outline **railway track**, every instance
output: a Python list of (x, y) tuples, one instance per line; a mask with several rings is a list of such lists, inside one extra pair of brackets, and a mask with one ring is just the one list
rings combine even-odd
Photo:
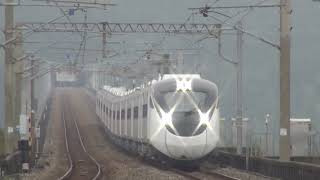
[(218, 172), (212, 171), (201, 170), (192, 172), (188, 172), (176, 169), (174, 169), (170, 171), (172, 171), (180, 175), (189, 179), (196, 180), (210, 179), (215, 180), (241, 180), (238, 178), (232, 177)]
[(72, 161), (69, 149), (69, 145), (67, 135), (66, 121), (65, 118), (64, 109), (61, 114), (61, 119), (63, 120), (64, 128), (64, 135), (66, 151), (69, 164), (69, 168), (68, 169), (63, 176), (60, 177), (59, 180), (63, 180), (68, 178), (70, 176), (72, 171), (74, 167), (73, 161)]
[(61, 118), (63, 120), (64, 130), (64, 136), (67, 156), (69, 164), (69, 167), (65, 174), (58, 179), (60, 180), (64, 180), (68, 179), (73, 180), (79, 180), (86, 179), (97, 180), (102, 174), (101, 170), (101, 166), (88, 152), (84, 143), (83, 142), (82, 138), (77, 121), (76, 120), (73, 112), (70, 105), (66, 99), (68, 98), (63, 96), (63, 100)]
[(219, 172), (206, 170), (201, 170), (199, 171), (205, 174), (218, 177), (223, 180), (240, 180), (239, 178), (233, 177)]

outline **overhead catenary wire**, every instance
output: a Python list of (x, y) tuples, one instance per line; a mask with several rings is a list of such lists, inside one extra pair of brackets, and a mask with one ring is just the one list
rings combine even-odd
[[(163, 36), (163, 37), (160, 41), (160, 42), (154, 45), (153, 43), (151, 47), (151, 48), (148, 49), (145, 54), (139, 57), (138, 59), (141, 60), (141, 58), (145, 57), (149, 53), (156, 47), (157, 47), (163, 44), (166, 39), (167, 36)], [(194, 18), (194, 15), (199, 13), (191, 13), (186, 19), (183, 24), (184, 25), (188, 23), (191, 19), (192, 18)], [(218, 1), (220, 0), (215, 0)]]
[[(33, 29), (23, 34), (21, 39), (23, 40), (27, 38), (33, 34), (34, 32), (35, 34), (35, 30)], [(17, 37), (13, 37), (13, 38), (6, 41), (2, 44), (1, 45), (0, 43), (1, 47), (5, 48), (6, 45), (13, 42), (17, 40)], [(52, 19), (47, 22), (46, 24), (49, 24), (54, 22), (66, 16), (66, 14), (61, 15), (63, 16), (59, 16)], [(19, 59), (18, 61), (22, 60), (26, 57), (28, 56), (24, 56), (17, 59)], [(42, 28), (40, 27), (44, 26), (44, 23), (43, 25), (41, 25), (37, 28)], [(15, 58), (14, 58), (14, 59), (18, 60)]]
[[(58, 41), (55, 41), (45, 46), (38, 48), (40, 49), (35, 50), (30, 53), (27, 53), (27, 55), (22, 55), (24, 56), (14, 59), (18, 62), (19, 61), (21, 61), (28, 57), (32, 55), (34, 55), (38, 53), (44, 49), (42, 48), (48, 48), (58, 43), (59, 43), (60, 40), (56, 40)], [(68, 36), (63, 39), (64, 40), (67, 38), (71, 37), (72, 35), (72, 34)]]
[[(102, 3), (94, 1), (95, 2), (87, 2), (83, 1), (79, 2), (78, 0), (74, 1), (70, 1), (64, 0), (65, 1), (59, 0), (60, 1), (52, 0), (32, 0), (27, 3), (25, 3), (29, 1), (25, 1), (21, 2), (23, 0), (17, 0), (17, 2), (7, 3), (0, 3), (0, 6), (8, 6), (27, 7), (58, 7), (77, 8), (88, 8), (101, 9), (106, 10), (106, 7), (112, 6), (116, 6), (116, 4), (110, 3)], [(34, 2), (41, 2), (41, 4), (38, 4), (30, 3), (31, 1)]]
[[(12, 4), (0, 3), (0, 7), (2, 6), (6, 6), (23, 7), (57, 7), (57, 5), (51, 4)], [(96, 9), (107, 10), (104, 8), (100, 7), (86, 6), (82, 5), (79, 7), (84, 8)], [(74, 8), (78, 6), (70, 5), (59, 5), (59, 7), (68, 8)]]
[[(207, 13), (206, 12), (206, 16), (209, 17), (210, 17), (217, 21), (223, 25), (226, 25), (232, 27), (232, 28), (241, 32), (247, 35), (265, 43), (271, 46), (280, 50), (280, 46), (277, 44), (262, 37), (260, 37), (257, 35), (244, 29), (243, 28), (238, 26), (237, 24), (233, 24), (221, 19)], [(239, 6), (242, 8), (246, 8), (247, 12), (249, 10), (250, 12), (250, 8), (255, 6), (259, 6), (259, 4), (261, 4), (267, 1), (268, 0), (262, 0), (255, 5), (249, 6)], [(207, 8), (207, 9), (210, 7), (206, 7), (202, 8), (190, 8), (188, 9), (194, 10), (198, 10), (202, 11), (202, 9)], [(280, 7), (280, 3), (279, 5), (276, 7)], [(234, 7), (236, 7), (235, 5)], [(210, 8), (212, 8), (211, 6)], [(231, 18), (233, 18), (232, 16)], [(243, 16), (242, 18), (244, 18)], [(228, 20), (230, 20), (229, 18)]]
[[(74, 60), (75, 65), (79, 59), (82, 47), (84, 48), (83, 51), (85, 51), (86, 42), (87, 36), (87, 31), (86, 31), (82, 33), (79, 31), (78, 27), (76, 27), (76, 31), (79, 33), (80, 37), (82, 40), (80, 45), (78, 54), (77, 55)], [(72, 21), (71, 20), (64, 10), (60, 7), (58, 7), (61, 13), (63, 13), (69, 22), (70, 23), (72, 24)], [(85, 24), (87, 21), (87, 9), (82, 9), (82, 10), (85, 14)], [(86, 52), (83, 52), (82, 59), (83, 63), (84, 61), (84, 53)], [(52, 1), (55, 2), (57, 6), (58, 5), (56, 1)]]
[[(236, 17), (241, 14), (244, 13), (240, 19), (241, 22), (247, 15), (248, 15), (255, 10), (254, 6), (259, 6), (268, 1), (270, 0), (263, 0), (257, 3), (252, 6), (248, 7), (238, 11), (236, 14), (232, 15), (230, 19), (226, 20), (227, 21), (231, 20), (231, 19)], [(256, 0), (251, 1), (253, 2)]]
[[(49, 2), (59, 3), (76, 4), (78, 6), (80, 6), (82, 4), (94, 5), (107, 6), (114, 6), (117, 4), (107, 3), (100, 3), (95, 1), (93, 2), (87, 2), (83, 1), (79, 2), (78, 0), (74, 1), (60, 0), (59, 1), (55, 0), (49, 0)], [(48, 0), (31, 0), (33, 1), (44, 2), (48, 2)]]
[[(87, 40), (86, 42), (87, 38), (87, 32), (86, 30), (83, 34), (83, 42), (84, 40), (83, 47), (82, 62), (83, 66), (85, 63), (85, 58), (84, 60), (86, 50), (86, 46)], [(87, 10), (85, 10), (84, 18), (84, 22), (87, 23)]]
[[(54, 18), (41, 25), (40, 24), (38, 28), (40, 28), (46, 25), (46, 24), (50, 24), (63, 18), (64, 17), (66, 17), (69, 22), (72, 23), (71, 19), (70, 19), (68, 14), (61, 8), (62, 7), (57, 5), (59, 4), (55, 4), (58, 6), (56, 6), (62, 14), (63, 15)], [(32, 35), (32, 34), (36, 32), (36, 31), (37, 30), (33, 29), (27, 32), (22, 35), (22, 40), (27, 38)], [(1, 45), (0, 43), (1, 47), (5, 48), (6, 45), (15, 41), (16, 41), (17, 37), (13, 37), (13, 38), (8, 40), (2, 44)], [(17, 59), (22, 59), (22, 60), (27, 56), (23, 56), (25, 57), (19, 58)], [(80, 9), (79, 7), (74, 10), (76, 11)], [(19, 26), (23, 26), (23, 24), (19, 24)]]
[(222, 20), (211, 15), (207, 15), (210, 17), (218, 21), (220, 21), (220, 22), (230, 26), (236, 30), (237, 30), (249, 36), (254, 38), (267, 44), (273, 47), (278, 49), (279, 50), (280, 50), (280, 46), (277, 44), (268, 40), (263, 38), (264, 37), (259, 37), (259, 36), (255, 34), (235, 25), (225, 22)]

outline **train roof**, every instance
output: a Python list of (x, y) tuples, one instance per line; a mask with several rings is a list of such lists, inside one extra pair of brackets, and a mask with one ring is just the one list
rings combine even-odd
[(198, 74), (165, 74), (157, 80), (153, 80), (143, 84), (141, 86), (130, 89), (129, 90), (124, 87), (119, 87), (105, 86), (104, 85), (103, 90), (115, 96), (125, 96), (129, 95), (146, 88), (151, 86), (153, 84), (157, 83), (158, 81), (175, 78), (175, 79), (184, 78), (196, 79), (200, 79), (202, 77)]
[(165, 74), (162, 79), (165, 80), (165, 79), (180, 78), (186, 78), (195, 79), (199, 79), (201, 78), (199, 74)]

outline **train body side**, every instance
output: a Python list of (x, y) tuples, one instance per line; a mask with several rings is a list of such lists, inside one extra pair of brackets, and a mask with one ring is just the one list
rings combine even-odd
[[(149, 85), (131, 92), (118, 95), (105, 90), (101, 90), (97, 92), (96, 107), (96, 112), (105, 127), (106, 131), (112, 135), (112, 136), (122, 140), (127, 140), (137, 143), (140, 149), (139, 143), (143, 146), (142, 150), (152, 146), (154, 148), (170, 158), (178, 160), (195, 160), (203, 157), (213, 150), (219, 140), (219, 109), (217, 108), (217, 92), (213, 93), (216, 98), (205, 111), (208, 113), (202, 113), (198, 107), (198, 112), (194, 112), (193, 116), (197, 116), (198, 119), (203, 119), (200, 115), (205, 114), (208, 116), (207, 121), (199, 122), (198, 133), (182, 134), (186, 132), (179, 127), (185, 127), (184, 118), (174, 121), (181, 125), (176, 124), (177, 132), (171, 123), (172, 129), (168, 123), (166, 123), (165, 113), (158, 110), (162, 106), (157, 106), (157, 102), (162, 100), (154, 98), (155, 94), (155, 86)], [(203, 84), (210, 84), (210, 82), (202, 80), (197, 80), (200, 88), (198, 92), (205, 92), (206, 88)], [(190, 113), (182, 113), (178, 112), (171, 116), (176, 118), (182, 114), (189, 119), (186, 114)], [(208, 88), (211, 91), (217, 91), (215, 85), (212, 85), (213, 89)], [(164, 91), (161, 93), (168, 93)]]
[(113, 134), (122, 138), (125, 138), (140, 142), (148, 143), (148, 122), (149, 106), (148, 102), (149, 94), (149, 89), (145, 89), (126, 96), (117, 97), (105, 91), (100, 91), (97, 93), (96, 112), (100, 119), (108, 130)]

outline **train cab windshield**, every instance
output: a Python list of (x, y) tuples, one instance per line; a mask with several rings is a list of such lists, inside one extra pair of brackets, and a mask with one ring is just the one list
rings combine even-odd
[(172, 129), (168, 129), (171, 133), (177, 134), (181, 136), (188, 136), (195, 135), (199, 134), (204, 131), (205, 127), (200, 128), (195, 132), (194, 132), (198, 125), (200, 121), (200, 117), (199, 110), (203, 113), (205, 113), (212, 109), (215, 103), (217, 96), (217, 90), (216, 86), (212, 83), (208, 81), (200, 79), (193, 79), (191, 83), (192, 90), (182, 91), (177, 91), (177, 85), (175, 79), (171, 79), (160, 82), (154, 86), (154, 98), (156, 102), (165, 113), (172, 111), (172, 123), (177, 131), (174, 133)]
[(198, 79), (193, 79), (191, 85), (192, 89), (184, 92), (182, 91), (177, 91), (176, 88), (177, 87), (175, 79), (168, 79), (170, 80), (165, 80), (159, 83), (154, 86), (154, 98), (157, 103), (165, 112), (169, 112), (173, 107), (177, 111), (183, 111), (187, 112), (196, 109), (200, 109), (204, 113), (208, 111), (214, 104), (214, 103), (217, 98), (217, 87), (212, 83), (206, 80)]

